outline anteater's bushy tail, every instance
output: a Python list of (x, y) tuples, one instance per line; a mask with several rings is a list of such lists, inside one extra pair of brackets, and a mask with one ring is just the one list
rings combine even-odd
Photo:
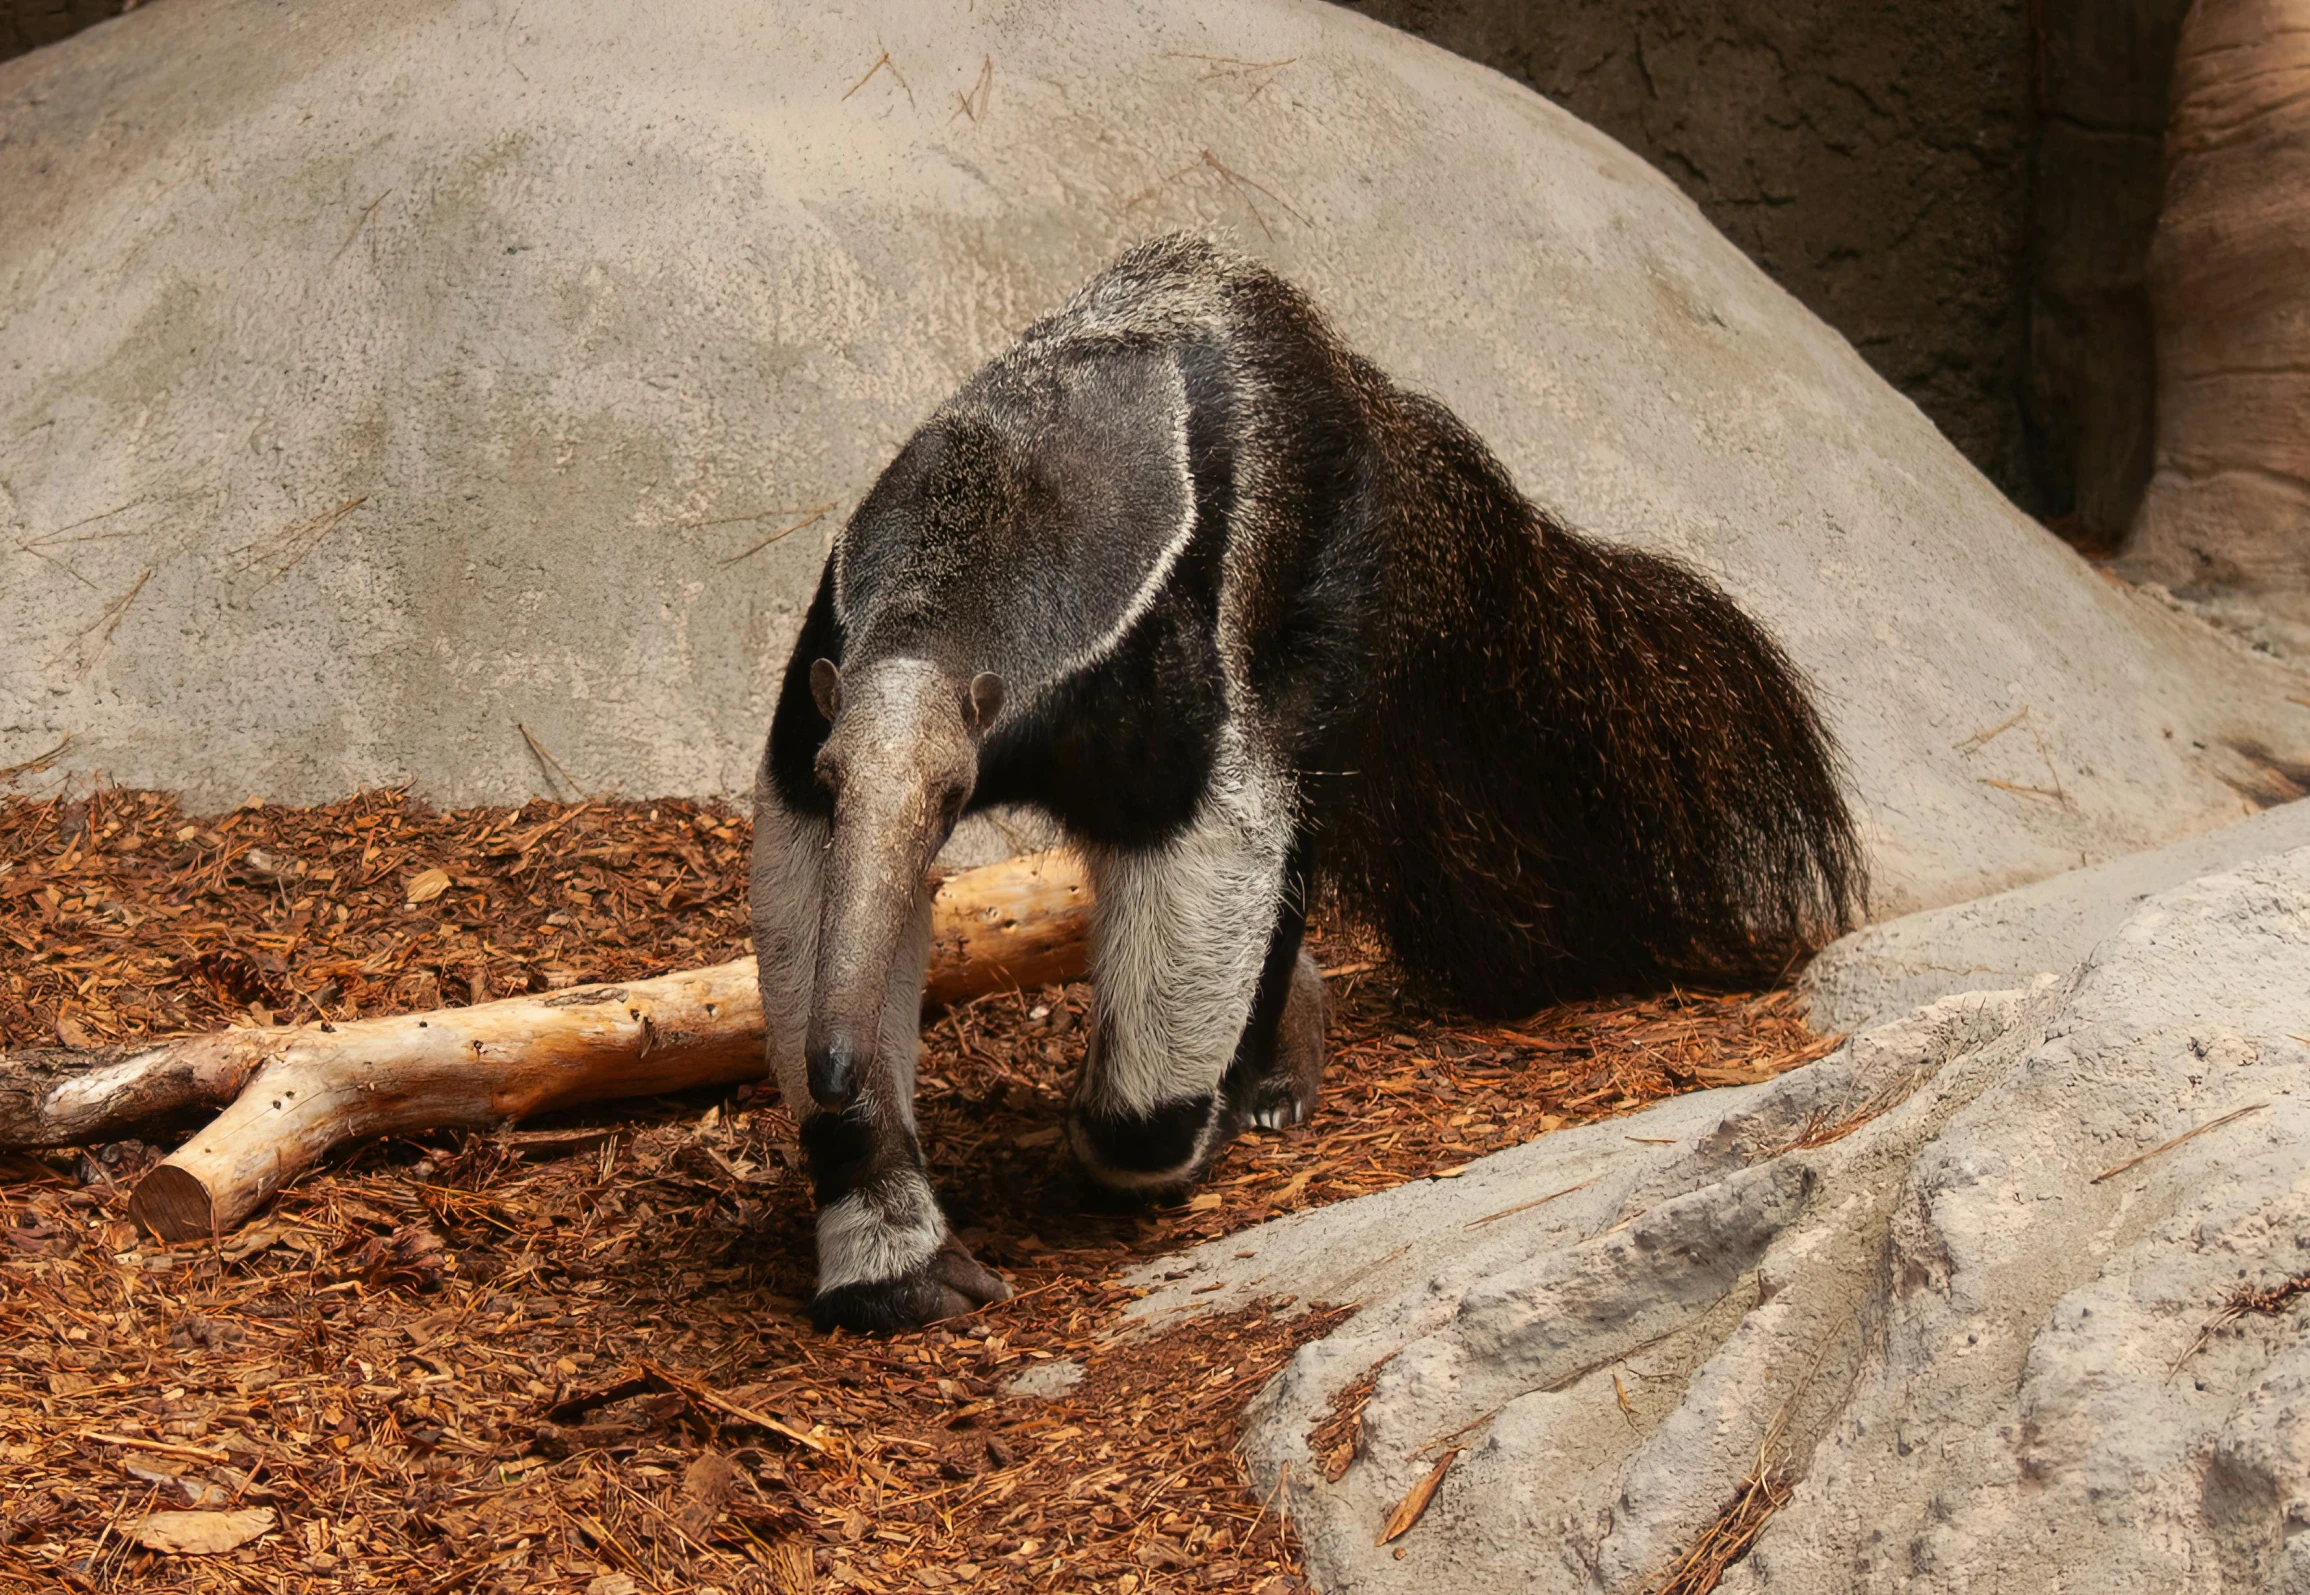
[(1480, 1015), (1519, 1015), (1560, 997), (1680, 979), (1770, 980), (1797, 955), (1849, 925), (1866, 899), (1862, 856), (1838, 782), (1834, 744), (1792, 666), (1771, 639), (1721, 592), (1679, 564), (1576, 537), (1524, 500), (1482, 444), (1439, 405), (1390, 390), (1377, 409), (1384, 474), (1374, 482), (1372, 540), (1384, 590), (1352, 796), (1329, 841), (1330, 873), (1350, 907), (1374, 921), (1408, 969), (1441, 982)]

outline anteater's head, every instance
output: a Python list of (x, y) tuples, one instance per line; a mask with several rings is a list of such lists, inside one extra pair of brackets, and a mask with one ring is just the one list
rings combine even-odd
[(964, 678), (929, 660), (894, 657), (844, 672), (823, 657), (810, 670), (813, 696), (831, 728), (816, 758), (815, 777), (833, 804), (811, 1007), (805, 1041), (810, 1093), (820, 1108), (837, 1111), (852, 1102), (875, 1063), (892, 971), (932, 860), (951, 833), (977, 785), (979, 745), (1003, 705), (1004, 681), (989, 671)]

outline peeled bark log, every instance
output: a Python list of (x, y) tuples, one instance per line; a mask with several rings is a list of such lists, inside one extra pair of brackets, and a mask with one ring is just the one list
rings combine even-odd
[(333, 1147), (355, 1138), (420, 1129), (485, 1126), (587, 1102), (759, 1078), (763, 1075), (762, 1024), (752, 959), (622, 985), (604, 985), (333, 1027), (300, 1026), (258, 1070), (230, 1107), (139, 1182), (130, 1201), (130, 1218), (165, 1240), (184, 1240), (228, 1231)]
[(211, 1112), (231, 1101), (289, 1031), (251, 1029), (92, 1049), (35, 1048), (0, 1055), (0, 1149), (25, 1149), (78, 1145), (151, 1130)]
[[(0, 1057), (0, 1146), (72, 1145), (203, 1106), (231, 1105), (139, 1183), (131, 1202), (131, 1218), (165, 1240), (183, 1240), (227, 1231), (332, 1148), (357, 1137), (415, 1129), (481, 1127), (587, 1102), (763, 1078), (763, 1031), (754, 961), (743, 960), (643, 981), (599, 985), (390, 1018), (204, 1035), (94, 1055), (45, 1050)], [(950, 1003), (995, 990), (1072, 978), (1086, 963), (1090, 890), (1073, 858), (1044, 853), (958, 874), (941, 885), (935, 904), (929, 1000)]]
[(936, 1005), (951, 1005), (991, 991), (1055, 983), (1078, 978), (1086, 967), (1092, 892), (1078, 860), (1070, 853), (1052, 850), (957, 875), (944, 884), (934, 902), (933, 939), (925, 1000)]

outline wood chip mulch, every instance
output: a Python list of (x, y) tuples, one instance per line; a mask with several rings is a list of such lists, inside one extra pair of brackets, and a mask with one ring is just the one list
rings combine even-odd
[[(1341, 1321), (1347, 1308), (1276, 1300), (1127, 1344), (1109, 1341), (1132, 1265), (1283, 1213), (1438, 1174), (1565, 1124), (1618, 1115), (1695, 1086), (1761, 1079), (1825, 1052), (1787, 995), (1688, 994), (1563, 1006), (1511, 1027), (1473, 1025), (1428, 1007), (1350, 933), (1328, 926), (1313, 944), (1333, 974), (1335, 1059), (1313, 1124), (1235, 1142), (1190, 1201), (1134, 1216), (1092, 1211), (1059, 1143), (1059, 1111), (1082, 1049), (1084, 986), (990, 996), (925, 1023), (922, 1134), (956, 1228), (1020, 1295), (975, 1317), (884, 1341), (812, 1333), (809, 1203), (784, 1113), (754, 1088), (634, 1102), (487, 1135), (396, 1138), (338, 1157), (221, 1245), (159, 1249), (124, 1221), (128, 1186), (159, 1151), (131, 1144), (0, 1160), (0, 1588), (109, 1590), (680, 1591), (1300, 1591), (1303, 1568), (1287, 1522), (1248, 1490), (1234, 1450), (1238, 1412), (1299, 1344)], [(703, 964), (744, 952), (745, 819), (690, 802), (550, 804), (439, 813), (391, 790), (312, 810), (259, 806), (192, 820), (161, 794), (111, 790), (77, 801), (0, 800), (0, 1048), (400, 1011)], [(146, 1549), (186, 1530), (161, 1511), (223, 1514), (252, 1540), (212, 1555)]]

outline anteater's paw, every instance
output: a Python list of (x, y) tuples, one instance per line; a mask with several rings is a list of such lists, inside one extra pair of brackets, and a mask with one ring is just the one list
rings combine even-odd
[(1206, 1093), (1144, 1109), (1078, 1105), (1067, 1115), (1066, 1130), (1070, 1146), (1093, 1187), (1092, 1204), (1104, 1210), (1122, 1210), (1167, 1201), (1193, 1187), (1228, 1130), (1226, 1115), (1216, 1094)]
[(973, 1312), (982, 1306), (1009, 1298), (1014, 1292), (1001, 1278), (980, 1264), (960, 1242), (951, 1236), (926, 1261), (906, 1274), (884, 1280), (851, 1282), (819, 1293), (812, 1303), (812, 1319), (821, 1332), (841, 1327), (863, 1333), (890, 1334)]
[(1304, 948), (1299, 954), (1292, 986), (1277, 1030), (1273, 1060), (1264, 1071), (1248, 1079), (1231, 1072), (1228, 1103), (1231, 1131), (1246, 1128), (1283, 1130), (1310, 1120), (1320, 1098), (1321, 1081), (1328, 1059), (1328, 1001), (1320, 970)]
[(1255, 1082), (1240, 1102), (1234, 1105), (1234, 1116), (1240, 1126), (1270, 1130), (1283, 1130), (1305, 1122), (1312, 1114), (1315, 1104), (1314, 1092), (1310, 1092), (1303, 1098), (1293, 1080), (1281, 1074), (1270, 1074)]

